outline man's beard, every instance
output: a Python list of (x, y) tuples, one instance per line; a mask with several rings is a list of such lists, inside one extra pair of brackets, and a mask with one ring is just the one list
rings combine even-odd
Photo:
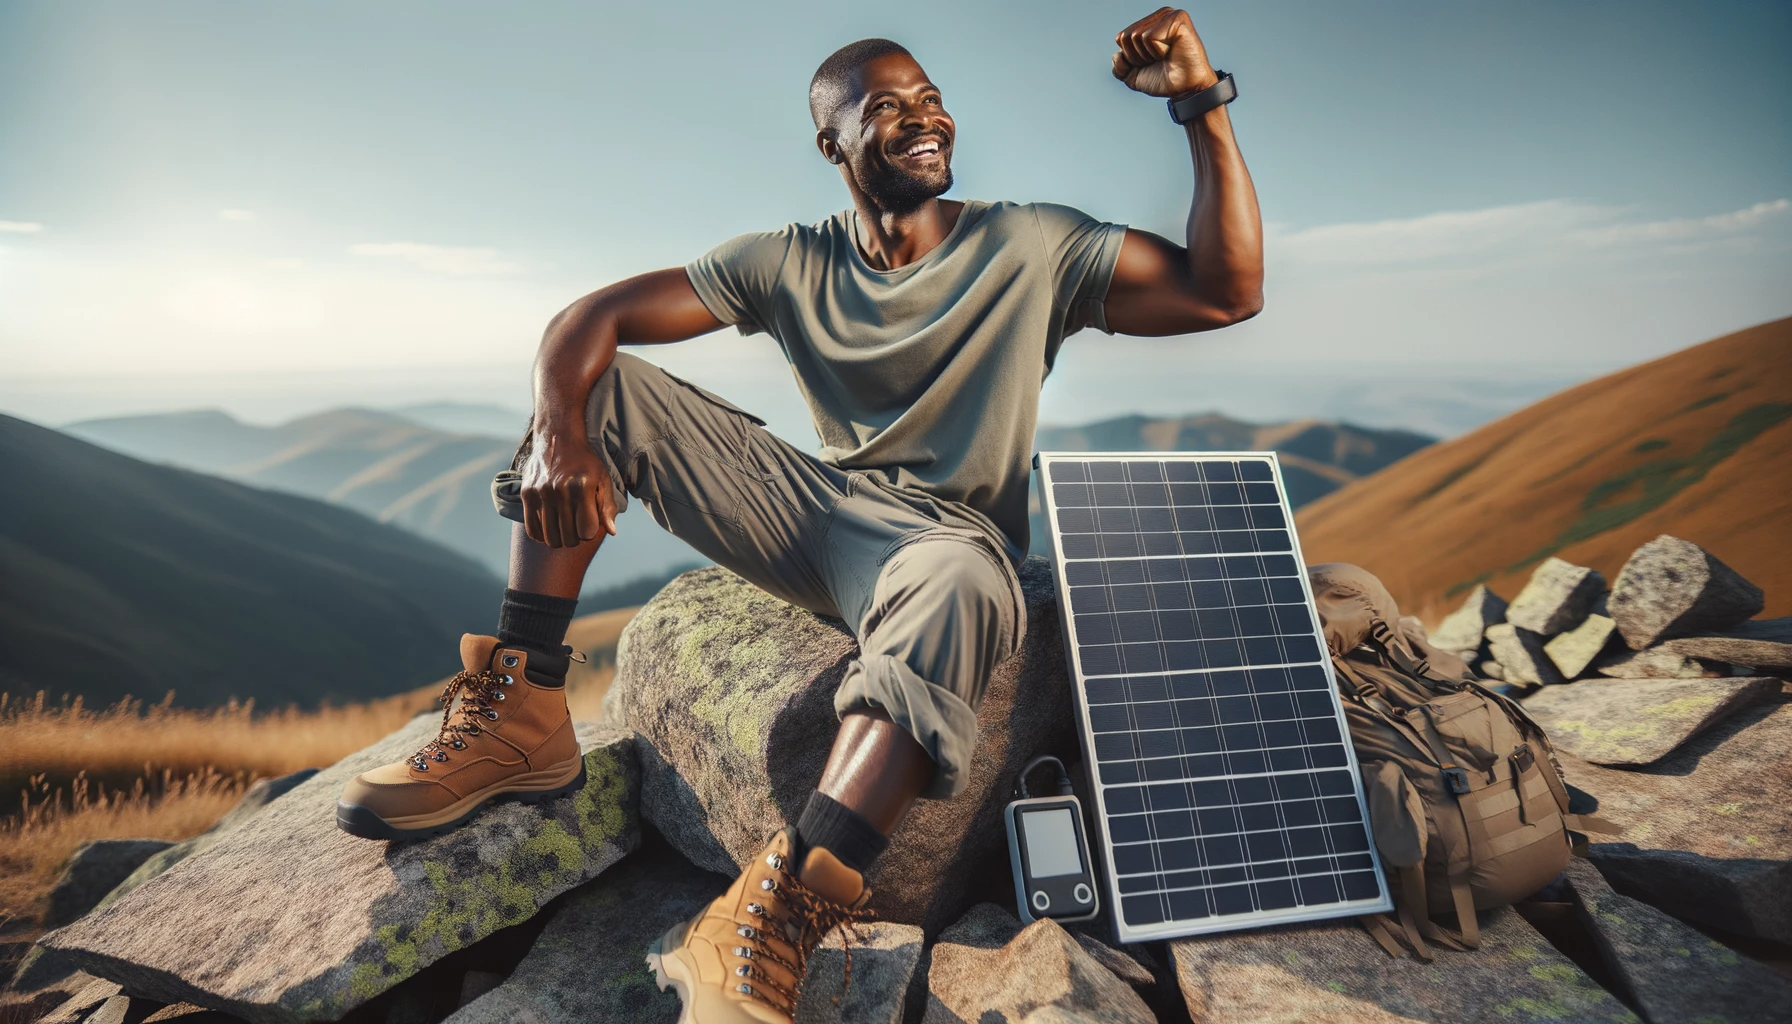
[(883, 211), (899, 214), (912, 212), (928, 201), (942, 195), (952, 187), (953, 181), (950, 165), (943, 165), (940, 172), (923, 177), (914, 175), (889, 164), (878, 162), (866, 167), (866, 173), (860, 182), (861, 189)]

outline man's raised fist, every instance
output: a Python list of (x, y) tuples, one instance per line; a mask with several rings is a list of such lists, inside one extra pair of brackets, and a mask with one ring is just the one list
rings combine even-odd
[(1186, 11), (1164, 7), (1127, 27), (1116, 36), (1118, 51), (1112, 58), (1113, 74), (1130, 88), (1148, 95), (1168, 98), (1210, 87), (1218, 81), (1218, 76), (1209, 63), (1202, 43)]

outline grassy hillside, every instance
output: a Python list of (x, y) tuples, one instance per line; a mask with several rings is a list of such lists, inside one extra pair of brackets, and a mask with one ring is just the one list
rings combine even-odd
[(458, 634), (491, 629), (502, 584), (483, 567), (430, 541), (336, 506), (140, 461), (11, 417), (0, 416), (0, 467), (12, 484), (0, 506), (0, 693), (78, 695), (97, 706), (128, 695), (155, 700), (172, 689), (180, 706), (205, 706), (252, 697), (268, 705), (361, 699), (397, 693), (458, 669)]
[(1744, 330), (1564, 391), (1460, 438), (1436, 445), (1307, 506), (1296, 516), (1307, 561), (1350, 561), (1378, 573), (1407, 610), (1434, 622), (1479, 581), (1510, 599), (1539, 560), (1552, 555), (1597, 569), (1611, 579), (1634, 547), (1664, 532), (1702, 544), (1766, 590), (1768, 615), (1792, 615), (1792, 318)]

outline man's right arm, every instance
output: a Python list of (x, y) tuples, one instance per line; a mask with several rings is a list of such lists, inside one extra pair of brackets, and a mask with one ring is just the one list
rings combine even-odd
[(548, 324), (534, 365), (532, 450), (523, 470), (522, 497), (525, 531), (531, 539), (556, 547), (574, 547), (615, 531), (616, 510), (608, 469), (589, 441), (585, 417), (589, 393), (613, 360), (618, 344), (670, 343), (698, 336), (725, 326), (700, 299), (683, 268), (670, 268), (633, 277), (584, 296), (562, 311)]

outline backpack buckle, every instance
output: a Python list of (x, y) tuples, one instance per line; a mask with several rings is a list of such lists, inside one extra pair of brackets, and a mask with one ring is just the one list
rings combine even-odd
[(1521, 743), (1514, 751), (1511, 756), (1511, 762), (1515, 770), (1515, 775), (1521, 775), (1530, 769), (1535, 762), (1535, 757), (1528, 743)]
[(1441, 769), (1450, 789), (1453, 794), (1462, 795), (1469, 793), (1471, 789), (1469, 777), (1466, 770), (1454, 764), (1444, 764)]

